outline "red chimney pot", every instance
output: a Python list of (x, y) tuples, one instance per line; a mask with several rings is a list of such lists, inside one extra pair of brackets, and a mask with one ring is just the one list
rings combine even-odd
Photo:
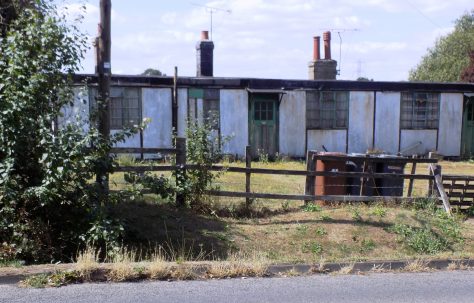
[(330, 60), (331, 58), (331, 42), (330, 44), (331, 37), (331, 33), (328, 31), (323, 33), (324, 46), (325, 54), (325, 58), (326, 60)]
[(313, 39), (313, 60), (316, 61), (321, 59), (320, 54), (320, 36), (315, 36)]

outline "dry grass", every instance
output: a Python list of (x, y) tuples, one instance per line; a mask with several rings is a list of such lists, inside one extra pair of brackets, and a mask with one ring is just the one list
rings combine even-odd
[(98, 255), (100, 255), (98, 251), (91, 247), (87, 247), (84, 251), (80, 252), (76, 258), (75, 269), (84, 280), (89, 281), (91, 278), (91, 274), (95, 271), (100, 267)]
[(170, 272), (171, 270), (169, 262), (167, 262), (164, 255), (161, 250), (159, 250), (153, 254), (151, 258), (150, 263), (147, 264), (147, 272), (150, 278), (153, 279), (164, 279), (170, 276)]
[(261, 277), (265, 275), (267, 271), (269, 265), (269, 261), (263, 254), (256, 252), (249, 254), (239, 253), (231, 253), (226, 261), (216, 261), (211, 263), (207, 271), (208, 276), (211, 278), (224, 278), (244, 276), (252, 276)]
[(408, 262), (403, 269), (403, 271), (412, 272), (423, 272), (432, 271), (433, 269), (428, 266), (429, 264), (429, 260), (423, 259), (414, 259), (416, 260), (410, 261)]
[(196, 265), (191, 263), (183, 262), (185, 263), (181, 263), (177, 264), (177, 266), (172, 269), (171, 274), (171, 278), (178, 280), (192, 280), (197, 278), (198, 277), (196, 273)]
[(123, 248), (113, 256), (111, 264), (110, 269), (107, 274), (108, 280), (116, 282), (128, 281), (136, 279), (138, 276), (134, 263), (137, 259), (137, 255), (135, 251)]
[(447, 269), (450, 270), (466, 270), (470, 269), (470, 266), (461, 260), (457, 260), (459, 261), (453, 261), (448, 265)]
[(354, 270), (355, 263), (351, 263), (347, 265), (342, 267), (340, 270), (334, 273), (335, 274), (345, 275), (352, 274)]

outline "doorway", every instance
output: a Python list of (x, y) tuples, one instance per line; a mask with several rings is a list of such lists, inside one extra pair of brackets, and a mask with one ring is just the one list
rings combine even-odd
[(464, 96), (463, 116), (462, 129), (461, 153), (463, 157), (467, 158), (471, 158), (474, 154), (474, 96)]
[(263, 154), (271, 158), (275, 156), (278, 151), (278, 118), (279, 112), (278, 108), (279, 100), (279, 93), (256, 93), (250, 95), (249, 128), (249, 135), (252, 157), (256, 158)]

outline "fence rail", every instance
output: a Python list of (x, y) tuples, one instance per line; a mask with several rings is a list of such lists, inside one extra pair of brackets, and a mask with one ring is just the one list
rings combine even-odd
[[(341, 161), (340, 156), (321, 155), (309, 150), (307, 157), (307, 165), (306, 170), (276, 169), (262, 168), (251, 168), (250, 146), (246, 146), (245, 167), (214, 165), (204, 168), (214, 171), (222, 171), (245, 174), (245, 192), (229, 191), (209, 191), (208, 194), (215, 196), (236, 197), (245, 198), (247, 202), (255, 198), (269, 199), (302, 200), (306, 202), (323, 200), (336, 202), (389, 201), (413, 201), (412, 192), (414, 180), (429, 180), (429, 192), (439, 194), (447, 211), (451, 210), (446, 198), (439, 172), (436, 166), (426, 174), (416, 174), (416, 163), (428, 163), (432, 165), (437, 163), (437, 159), (393, 158), (359, 156), (346, 158), (342, 161), (350, 161), (358, 163), (363, 167), (362, 171), (326, 171), (316, 170), (316, 161)], [(117, 167), (115, 171), (124, 172), (169, 171), (181, 170), (184, 178), (187, 170), (204, 169), (202, 165), (186, 164), (186, 141), (182, 138), (176, 138), (176, 148), (113, 148), (112, 153), (167, 153), (176, 155), (176, 165), (123, 166)], [(306, 177), (305, 194), (290, 194), (260, 193), (252, 192), (251, 174), (288, 175)], [(370, 179), (374, 185), (376, 180), (388, 180), (409, 180), (408, 197), (398, 196), (370, 196), (362, 194), (364, 186), (370, 186)], [(351, 186), (360, 187), (360, 195), (330, 195), (326, 194), (320, 195), (316, 194), (316, 177), (333, 178), (345, 178), (361, 182), (357, 184), (333, 185), (347, 187)], [(373, 165), (381, 163), (387, 165), (412, 163), (411, 174), (398, 173), (374, 172)], [(184, 204), (184, 196), (179, 195), (175, 198), (178, 204)], [(387, 186), (383, 187), (374, 187), (375, 191), (384, 188), (398, 188), (395, 186)], [(176, 180), (178, 186), (180, 181)]]

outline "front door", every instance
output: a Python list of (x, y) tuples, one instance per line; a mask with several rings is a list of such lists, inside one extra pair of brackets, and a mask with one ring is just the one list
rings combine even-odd
[(252, 157), (256, 158), (262, 155), (264, 156), (273, 157), (278, 151), (278, 106), (279, 94), (252, 94), (250, 100), (249, 124), (250, 126), (250, 141)]
[(474, 156), (474, 96), (469, 97), (464, 95), (463, 125), (462, 133), (462, 137), (461, 152), (463, 157), (470, 157)]

